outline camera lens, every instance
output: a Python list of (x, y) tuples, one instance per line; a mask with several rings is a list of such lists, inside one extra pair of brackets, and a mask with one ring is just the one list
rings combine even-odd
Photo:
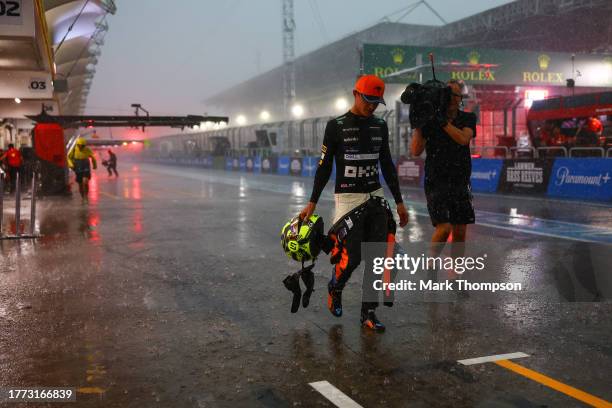
[(411, 83), (411, 84), (407, 86), (405, 90), (402, 94), (400, 100), (405, 104), (412, 104), (415, 102), (417, 91), (420, 89), (421, 85), (417, 83)]

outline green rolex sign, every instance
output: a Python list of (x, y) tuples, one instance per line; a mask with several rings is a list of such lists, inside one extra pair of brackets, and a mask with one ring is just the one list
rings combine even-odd
[[(433, 53), (435, 61), (436, 75), (439, 80), (445, 81), (451, 79), (462, 80), (470, 84), (491, 84), (525, 86), (566, 86), (566, 80), (572, 77), (572, 54), (565, 53), (466, 48), (423, 47), (392, 45), (364, 44), (363, 51), (365, 73), (374, 74), (384, 79), (388, 83), (406, 83), (414, 81), (424, 81), (432, 78), (428, 54)], [(574, 59), (576, 86), (603, 87), (612, 87), (612, 55), (594, 54), (578, 54)]]

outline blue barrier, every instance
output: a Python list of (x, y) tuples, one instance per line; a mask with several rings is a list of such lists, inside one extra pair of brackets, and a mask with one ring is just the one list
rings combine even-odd
[(558, 158), (555, 161), (551, 174), (548, 189), (548, 195), (552, 197), (560, 197), (607, 201), (612, 201), (612, 159), (586, 158)]
[(281, 156), (279, 157), (278, 158), (278, 174), (283, 175), (287, 175), (289, 174), (290, 162), (290, 157), (286, 156)]
[(475, 192), (487, 192), (492, 193), (497, 191), (499, 184), (500, 177), (504, 160), (500, 159), (472, 159), (472, 171), (471, 180), (472, 190)]
[[(527, 183), (536, 184), (540, 179), (540, 172), (547, 185), (546, 196), (612, 202), (612, 158), (557, 158), (547, 162), (547, 171), (538, 160), (533, 160), (473, 159), (471, 181), (473, 192), (496, 193), (494, 192), (528, 195), (533, 196), (538, 190), (515, 187)], [(292, 174), (307, 177), (314, 177), (318, 164), (319, 156), (309, 156), (297, 159), (289, 156), (251, 157), (242, 156), (233, 158), (228, 157), (215, 160), (210, 156), (198, 159), (178, 158), (159, 158), (157, 162), (186, 166), (201, 166), (209, 168), (224, 164), (225, 170), (232, 171), (242, 170), (257, 173), (268, 173), (284, 175)], [(335, 179), (336, 167), (334, 163), (330, 179)], [(413, 173), (403, 175), (404, 179), (409, 176), (415, 178)], [(416, 179), (411, 180), (408, 184), (417, 185)], [(419, 181), (422, 186), (423, 174), (419, 174)], [(505, 174), (512, 169), (512, 175)], [(507, 186), (514, 182), (512, 189)], [(398, 168), (403, 163), (399, 161)], [(401, 180), (402, 173), (398, 171)]]
[(262, 158), (261, 163), (261, 172), (264, 173), (268, 173), (275, 174), (277, 173), (278, 165), (278, 157), (274, 156), (270, 156), (268, 157)]
[(302, 176), (307, 177), (313, 177), (316, 171), (318, 164), (319, 156), (308, 156), (303, 158), (302, 167)]
[(249, 172), (253, 172), (254, 165), (253, 158), (254, 157), (249, 156), (247, 157), (245, 157), (245, 171)]

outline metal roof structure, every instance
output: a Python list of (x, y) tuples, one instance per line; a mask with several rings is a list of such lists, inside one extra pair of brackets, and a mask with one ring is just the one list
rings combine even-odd
[(612, 52), (612, 3), (608, 0), (518, 0), (457, 21), (436, 29), (426, 35), (419, 35), (412, 45), (477, 46), (486, 46), (490, 48), (503, 48), (537, 51), (576, 52)]
[(0, 119), (18, 121), (27, 115), (38, 113), (42, 102), (49, 112), (76, 115), (82, 112), (95, 73), (95, 69), (108, 26), (104, 18), (109, 14), (114, 14), (117, 9), (113, 0), (24, 0), (19, 3), (18, 17), (13, 21), (6, 21), (9, 17), (5, 17), (0, 27), (0, 47), (2, 54), (0, 60), (0, 68), (3, 74), (0, 80)]
[(64, 114), (78, 114), (83, 111), (88, 93), (95, 73), (95, 67), (97, 63), (108, 27), (106, 20), (107, 14), (114, 14), (117, 9), (113, 0), (45, 0), (45, 14), (53, 51), (53, 58), (55, 65), (55, 79), (67, 80), (67, 91), (59, 94), (59, 100)]
[[(340, 96), (349, 97), (355, 79), (360, 72), (360, 47), (365, 43), (411, 45), (479, 47), (536, 51), (588, 53), (595, 52), (612, 51), (612, 2), (608, 0), (518, 0), (442, 26), (426, 26), (387, 22), (383, 22), (320, 48), (295, 59), (297, 101), (303, 105), (307, 116), (320, 116), (334, 114), (333, 103)], [(269, 111), (273, 120), (282, 120), (280, 107), (282, 103), (282, 67), (277, 67), (208, 98), (204, 102), (208, 112), (220, 111), (235, 116), (244, 113), (249, 119), (249, 123), (260, 122), (256, 118), (262, 109)], [(389, 86), (387, 93), (391, 101), (401, 92), (397, 86)]]
[(94, 127), (139, 127), (144, 128), (149, 126), (166, 127), (176, 127), (181, 128), (198, 126), (202, 123), (210, 122), (215, 123), (223, 122), (227, 124), (229, 118), (218, 116), (204, 116), (198, 115), (176, 116), (148, 116), (102, 115), (49, 115), (43, 110), (39, 115), (28, 115), (28, 118), (38, 123), (56, 123), (60, 125), (64, 128)]

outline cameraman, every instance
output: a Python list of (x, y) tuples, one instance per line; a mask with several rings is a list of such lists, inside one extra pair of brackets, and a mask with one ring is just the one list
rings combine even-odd
[(414, 129), (411, 147), (411, 154), (416, 157), (426, 150), (425, 173), (425, 191), (429, 215), (435, 230), (431, 241), (445, 243), (452, 231), (453, 242), (464, 242), (466, 235), (466, 225), (475, 223), (475, 215), (473, 207), (470, 181), (471, 171), (471, 155), (469, 146), (471, 139), (476, 136), (476, 118), (475, 114), (460, 110), (459, 106), (462, 100), (462, 84), (455, 80), (451, 80), (446, 83), (450, 87), (451, 93), (450, 100), (446, 115), (436, 117), (421, 128)]

